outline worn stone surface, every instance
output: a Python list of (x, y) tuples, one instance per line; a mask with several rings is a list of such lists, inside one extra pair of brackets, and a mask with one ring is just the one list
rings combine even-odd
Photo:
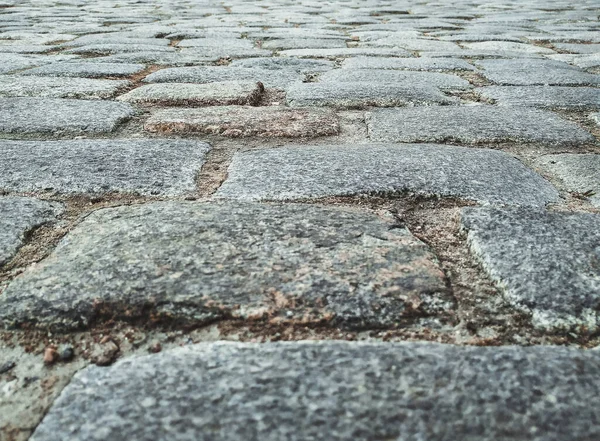
[(62, 210), (60, 204), (43, 201), (32, 198), (20, 197), (12, 197), (0, 196), (0, 267), (10, 259), (24, 242), (26, 234), (34, 228), (45, 223), (52, 221)]
[(438, 88), (442, 90), (463, 90), (472, 87), (469, 82), (457, 76), (441, 73), (419, 72), (386, 70), (382, 69), (337, 69), (323, 73), (320, 77), (321, 82), (328, 82), (337, 84), (348, 82), (361, 82), (370, 83), (378, 85), (391, 85), (409, 87), (431, 87)]
[(445, 286), (443, 274), (433, 254), (404, 228), (395, 228), (371, 214), (315, 206), (164, 202), (102, 210), (91, 214), (61, 242), (52, 255), (11, 283), (0, 298), (0, 321), (7, 325), (31, 323), (43, 327), (70, 329), (88, 324), (104, 314), (130, 319), (150, 314), (154, 317), (200, 324), (231, 317), (252, 320), (268, 317), (275, 321), (321, 322), (353, 327), (370, 326), (393, 327), (415, 317), (449, 312), (453, 304)]
[(565, 120), (550, 112), (531, 108), (483, 106), (457, 107), (433, 107), (373, 110), (367, 117), (369, 136), (372, 141), (421, 142), (442, 142), (453, 141), (472, 144), (483, 144), (493, 142), (539, 143), (553, 145), (574, 145), (594, 142), (594, 137), (574, 123)]
[(517, 160), (502, 152), (490, 150), (421, 144), (417, 145), (387, 145), (368, 144), (349, 146), (300, 146), (250, 151), (236, 154), (228, 171), (228, 178), (216, 193), (217, 197), (247, 200), (291, 200), (315, 197), (410, 192), (423, 195), (433, 195), (464, 198), (486, 203), (506, 204), (541, 205), (558, 200), (557, 192), (550, 184), (528, 169)]
[(62, 433), (74, 441), (93, 439), (99, 435), (115, 440), (149, 440), (169, 438), (175, 440), (336, 440), (363, 439), (424, 440), (435, 441), (476, 439), (482, 441), (512, 440), (551, 441), (595, 439), (600, 436), (599, 425), (590, 423), (600, 418), (598, 407), (590, 404), (600, 392), (600, 352), (549, 346), (519, 347), (461, 347), (428, 343), (355, 343), (334, 341), (329, 342), (273, 343), (206, 343), (124, 360), (109, 368), (90, 367), (77, 373), (33, 435), (32, 441), (59, 441)]
[(600, 207), (600, 154), (559, 154), (555, 155), (546, 155), (541, 157), (536, 160), (536, 164), (544, 170), (560, 179), (564, 186), (568, 191), (576, 193), (583, 196), (587, 195), (591, 203), (597, 207)]
[(516, 307), (531, 314), (533, 325), (539, 328), (553, 330), (570, 330), (581, 328), (585, 331), (595, 332), (600, 324), (599, 310), (600, 300), (600, 269), (599, 265), (600, 214), (552, 212), (522, 209), (502, 210), (488, 208), (468, 208), (463, 211), (462, 220), (471, 249), (490, 276), (503, 290), (505, 298)]
[(417, 58), (395, 58), (373, 57), (354, 57), (345, 59), (342, 63), (341, 67), (345, 69), (388, 69), (403, 70), (426, 71), (472, 71), (477, 69), (473, 65), (463, 60), (459, 59)]
[(0, 189), (21, 192), (49, 191), (66, 194), (103, 194), (113, 192), (120, 192), (147, 195), (179, 195), (193, 192), (196, 187), (195, 178), (204, 162), (205, 155), (211, 147), (207, 144), (195, 141), (169, 140), (115, 139), (107, 140), (21, 141), (0, 141), (0, 151), (2, 158), (0, 165)]
[(275, 70), (290, 69), (302, 73), (306, 73), (326, 71), (334, 68), (333, 62), (328, 60), (323, 60), (301, 59), (290, 57), (272, 57), (268, 58), (257, 58), (237, 59), (232, 61), (229, 66), (233, 67), (254, 68)]
[(434, 87), (428, 86), (401, 85), (372, 82), (328, 82), (324, 83), (295, 83), (288, 88), (286, 96), (287, 104), (292, 107), (298, 107), (313, 106), (317, 107), (326, 106), (341, 108), (362, 108), (370, 106), (383, 107), (391, 107), (411, 105), (448, 104), (458, 104), (458, 99), (447, 96)]
[(173, 83), (160, 83), (143, 85), (119, 97), (118, 100), (133, 103), (157, 104), (162, 105), (187, 106), (228, 105), (236, 104), (241, 105), (254, 105), (258, 104), (264, 91), (264, 86), (260, 83), (249, 81), (228, 81), (203, 84)]
[(600, 109), (600, 88), (584, 87), (542, 86), (491, 86), (476, 89), (476, 92), (489, 99), (495, 100), (498, 105), (515, 106), (527, 106), (545, 108), (583, 110), (595, 110)]
[(304, 58), (317, 58), (333, 59), (360, 56), (371, 56), (394, 57), (412, 57), (413, 55), (407, 50), (395, 47), (397, 48), (347, 48), (325, 49), (296, 49), (284, 50), (279, 52), (280, 56)]
[(40, 67), (25, 70), (19, 75), (27, 75), (53, 77), (79, 77), (92, 78), (115, 77), (126, 77), (137, 73), (145, 69), (145, 65), (137, 63), (98, 63), (89, 61), (83, 62), (70, 61), (70, 62), (51, 63)]
[(113, 131), (117, 125), (133, 116), (136, 112), (131, 106), (125, 103), (118, 103), (107, 101), (91, 101), (70, 99), (22, 97), (18, 98), (0, 98), (0, 133), (13, 135), (54, 134), (104, 133)]
[(119, 80), (112, 80), (73, 78), (66, 81), (60, 78), (48, 77), (33, 77), (17, 75), (0, 75), (0, 97), (24, 97), (31, 96), (49, 98), (110, 98), (129, 85), (129, 81)]
[(305, 76), (293, 70), (284, 69), (275, 71), (271, 69), (236, 67), (205, 66), (203, 67), (186, 67), (162, 69), (146, 77), (144, 81), (152, 83), (208, 83), (224, 81), (250, 81), (263, 83), (265, 87), (280, 88), (284, 88), (295, 82), (302, 81)]
[(157, 111), (148, 119), (144, 127), (147, 131), (162, 133), (181, 133), (214, 134), (233, 137), (258, 136), (263, 137), (276, 137), (309, 138), (319, 136), (335, 135), (339, 133), (339, 125), (338, 118), (332, 111), (321, 109), (289, 108), (276, 106), (268, 107), (221, 106), (211, 108), (190, 110), (186, 109), (170, 109)]
[(498, 85), (529, 85), (572, 86), (598, 86), (600, 83), (600, 75), (590, 74), (576, 67), (563, 62), (550, 60), (522, 59), (524, 60), (482, 60), (477, 62), (483, 69), (482, 74), (489, 80)]

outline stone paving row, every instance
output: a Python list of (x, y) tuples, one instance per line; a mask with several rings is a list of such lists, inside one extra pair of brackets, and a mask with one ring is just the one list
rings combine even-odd
[(158, 440), (226, 439), (487, 440), (594, 440), (600, 438), (600, 417), (593, 402), (600, 387), (600, 224), (600, 9), (595, 1), (453, 2), (366, 0), (228, 2), (101, 0), (95, 2), (0, 0), (0, 441), (73, 439)]

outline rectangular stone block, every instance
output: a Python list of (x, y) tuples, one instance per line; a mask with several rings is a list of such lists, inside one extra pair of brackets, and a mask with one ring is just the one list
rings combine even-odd
[(85, 78), (72, 78), (67, 81), (61, 78), (49, 77), (34, 77), (18, 75), (0, 75), (0, 97), (31, 97), (54, 98), (74, 98), (99, 99), (112, 97), (131, 84), (129, 81), (121, 80), (87, 79)]
[(491, 86), (476, 89), (475, 91), (486, 98), (494, 100), (498, 105), (511, 106), (522, 106), (557, 109), (569, 109), (582, 111), (587, 110), (595, 110), (600, 109), (600, 88), (584, 87), (544, 86)]
[(332, 83), (336, 84), (350, 82), (361, 82), (380, 86), (383, 85), (388, 85), (420, 88), (425, 87), (437, 88), (443, 90), (464, 90), (472, 87), (469, 82), (457, 76), (443, 73), (400, 71), (380, 69), (336, 69), (323, 73), (318, 80), (323, 83)]

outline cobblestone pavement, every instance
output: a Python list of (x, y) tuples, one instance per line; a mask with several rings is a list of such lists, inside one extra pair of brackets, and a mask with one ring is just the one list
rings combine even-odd
[(600, 439), (600, 207), (600, 6), (597, 1), (526, 0), (521, 2), (370, 0), (325, 1), (67, 0), (0, 0), (0, 441), (103, 440), (207, 440), (588, 441)]

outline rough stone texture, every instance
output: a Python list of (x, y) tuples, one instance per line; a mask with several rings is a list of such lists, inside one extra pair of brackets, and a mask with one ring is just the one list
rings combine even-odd
[(271, 343), (206, 343), (121, 361), (109, 368), (90, 367), (77, 373), (35, 432), (32, 441), (87, 440), (101, 437), (115, 441), (169, 439), (176, 441), (271, 440), (417, 440), (539, 441), (590, 440), (600, 437), (598, 407), (592, 404), (600, 392), (600, 352), (550, 346), (518, 347), (462, 347), (429, 343), (355, 343), (335, 341), (329, 342)]
[(393, 327), (417, 316), (442, 315), (452, 309), (452, 300), (446, 290), (443, 273), (427, 246), (413, 237), (405, 228), (393, 228), (372, 214), (306, 205), (227, 204), (162, 202), (137, 206), (100, 210), (91, 214), (68, 235), (48, 258), (13, 281), (0, 298), (0, 321), (7, 325), (31, 323), (41, 327), (68, 329), (87, 325), (101, 314), (116, 315), (130, 320), (150, 313), (153, 317), (200, 324), (231, 317), (252, 320), (269, 317), (273, 321), (319, 322), (351, 327), (374, 326)]
[(77, 78), (72, 78), (67, 81), (61, 78), (49, 77), (33, 77), (17, 75), (2, 75), (0, 78), (0, 97), (33, 97), (56, 98), (109, 98), (114, 96), (121, 90), (130, 85), (130, 81), (120, 80), (109, 80)]
[(600, 88), (582, 87), (540, 86), (492, 86), (476, 89), (476, 92), (489, 99), (495, 100), (498, 105), (515, 106), (527, 106), (545, 108), (567, 109), (580, 110), (593, 110), (600, 109)]
[(350, 146), (295, 146), (264, 150), (255, 150), (236, 154), (228, 171), (228, 178), (215, 195), (219, 197), (247, 200), (290, 200), (316, 197), (367, 194), (395, 193), (406, 191), (418, 194), (458, 197), (486, 203), (506, 204), (541, 205), (558, 200), (557, 192), (550, 184), (528, 169), (517, 160), (502, 152), (492, 150), (422, 144), (418, 145), (378, 145), (369, 144)]
[(597, 207), (600, 207), (600, 154), (559, 154), (557, 155), (546, 155), (541, 157), (536, 160), (536, 164), (550, 174), (559, 178), (562, 182), (567, 190), (582, 195), (589, 195), (590, 202)]
[(300, 107), (313, 106), (317, 107), (326, 106), (341, 108), (362, 108), (370, 106), (389, 107), (412, 105), (451, 104), (459, 104), (458, 99), (444, 95), (441, 91), (433, 87), (425, 86), (382, 84), (375, 82), (329, 82), (325, 83), (295, 83), (288, 88), (286, 96), (287, 104), (292, 107)]
[(434, 107), (374, 110), (367, 115), (370, 140), (375, 141), (418, 142), (442, 142), (453, 141), (472, 144), (483, 144), (493, 142), (506, 142), (537, 143), (553, 145), (575, 145), (595, 142), (594, 137), (574, 123), (564, 120), (551, 112), (531, 108), (483, 106), (455, 107)]
[(174, 52), (175, 48), (169, 46), (129, 43), (98, 43), (96, 44), (90, 44), (66, 50), (62, 53), (69, 54), (87, 54), (104, 55), (122, 53), (138, 52), (142, 51), (159, 52)]
[(0, 197), (0, 267), (10, 259), (24, 242), (26, 233), (38, 226), (51, 221), (62, 211), (62, 207), (56, 203), (52, 203), (31, 198), (19, 197)]
[(0, 141), (0, 189), (19, 192), (48, 191), (70, 194), (103, 194), (111, 192), (121, 192), (148, 195), (178, 195), (192, 192), (196, 189), (195, 178), (204, 162), (205, 155), (211, 147), (207, 144), (195, 141), (168, 140), (117, 139), (111, 140), (20, 141)]
[(558, 61), (548, 60), (521, 59), (519, 60), (486, 60), (478, 61), (477, 64), (483, 67), (482, 75), (497, 85), (523, 85), (596, 86), (600, 85), (600, 75), (591, 74), (569, 64)]
[(500, 41), (483, 41), (479, 42), (467, 42), (462, 44), (462, 46), (468, 49), (475, 50), (499, 51), (508, 52), (518, 52), (533, 53), (552, 54), (556, 52), (553, 50), (545, 47), (516, 42)]
[(205, 66), (201, 67), (191, 67), (171, 68), (160, 70), (146, 77), (143, 81), (153, 83), (208, 83), (224, 81), (245, 81), (262, 82), (265, 87), (284, 88), (295, 82), (302, 81), (305, 76), (295, 71), (284, 69), (275, 71), (271, 69), (251, 68), (220, 66)]
[(418, 58), (394, 58), (372, 57), (355, 57), (351, 58), (346, 58), (342, 63), (341, 67), (345, 69), (388, 69), (403, 70), (426, 71), (472, 71), (477, 69), (474, 66), (463, 60), (457, 59)]
[(438, 88), (444, 90), (461, 90), (468, 89), (472, 87), (469, 82), (457, 76), (441, 73), (419, 72), (386, 70), (380, 69), (337, 69), (323, 73), (320, 77), (320, 81), (324, 83), (328, 82), (336, 84), (348, 82), (359, 82), (370, 83), (378, 85), (389, 85), (420, 88), (427, 87)]
[(233, 105), (231, 104), (246, 105), (258, 105), (265, 88), (261, 83), (247, 81), (229, 81), (204, 84), (172, 83), (161, 83), (144, 85), (120, 96), (117, 100), (133, 103), (140, 103), (181, 106)]
[(326, 60), (297, 59), (292, 57), (276, 58), (271, 57), (269, 58), (253, 58), (233, 60), (230, 64), (231, 67), (256, 68), (274, 70), (293, 70), (302, 73), (308, 73), (326, 71), (332, 69), (334, 66), (333, 62)]
[(558, 330), (570, 330), (580, 327), (589, 332), (595, 332), (600, 324), (600, 269), (599, 264), (600, 214), (552, 212), (520, 209), (502, 210), (487, 208), (468, 208), (463, 210), (462, 223), (468, 234), (468, 241), (475, 256), (480, 259), (485, 269), (493, 280), (501, 287), (508, 302), (518, 308), (531, 314), (533, 325), (541, 329)]
[(47, 76), (48, 77), (82, 77), (91, 78), (114, 77), (126, 77), (137, 73), (145, 69), (144, 64), (126, 63), (98, 63), (89, 61), (83, 62), (70, 61), (50, 64), (20, 72), (20, 75)]
[(22, 98), (0, 98), (0, 134), (21, 134), (25, 135), (38, 134), (58, 134), (101, 133), (112, 132), (118, 124), (128, 119), (134, 115), (135, 111), (129, 104), (106, 101), (90, 101), (69, 99), (20, 97)]
[(407, 50), (399, 48), (338, 48), (336, 49), (296, 49), (286, 50), (279, 52), (280, 56), (288, 57), (309, 58), (318, 58), (333, 59), (360, 56), (402, 57), (412, 57), (413, 55)]
[(292, 109), (277, 106), (265, 107), (221, 106), (212, 108), (191, 110), (185, 109), (171, 109), (156, 111), (147, 121), (144, 128), (150, 132), (169, 133), (191, 133), (214, 134), (233, 137), (245, 137), (249, 136), (272, 137), (308, 138), (320, 136), (335, 135), (339, 133), (339, 126), (338, 117), (331, 111), (323, 109), (308, 109), (298, 108)]

